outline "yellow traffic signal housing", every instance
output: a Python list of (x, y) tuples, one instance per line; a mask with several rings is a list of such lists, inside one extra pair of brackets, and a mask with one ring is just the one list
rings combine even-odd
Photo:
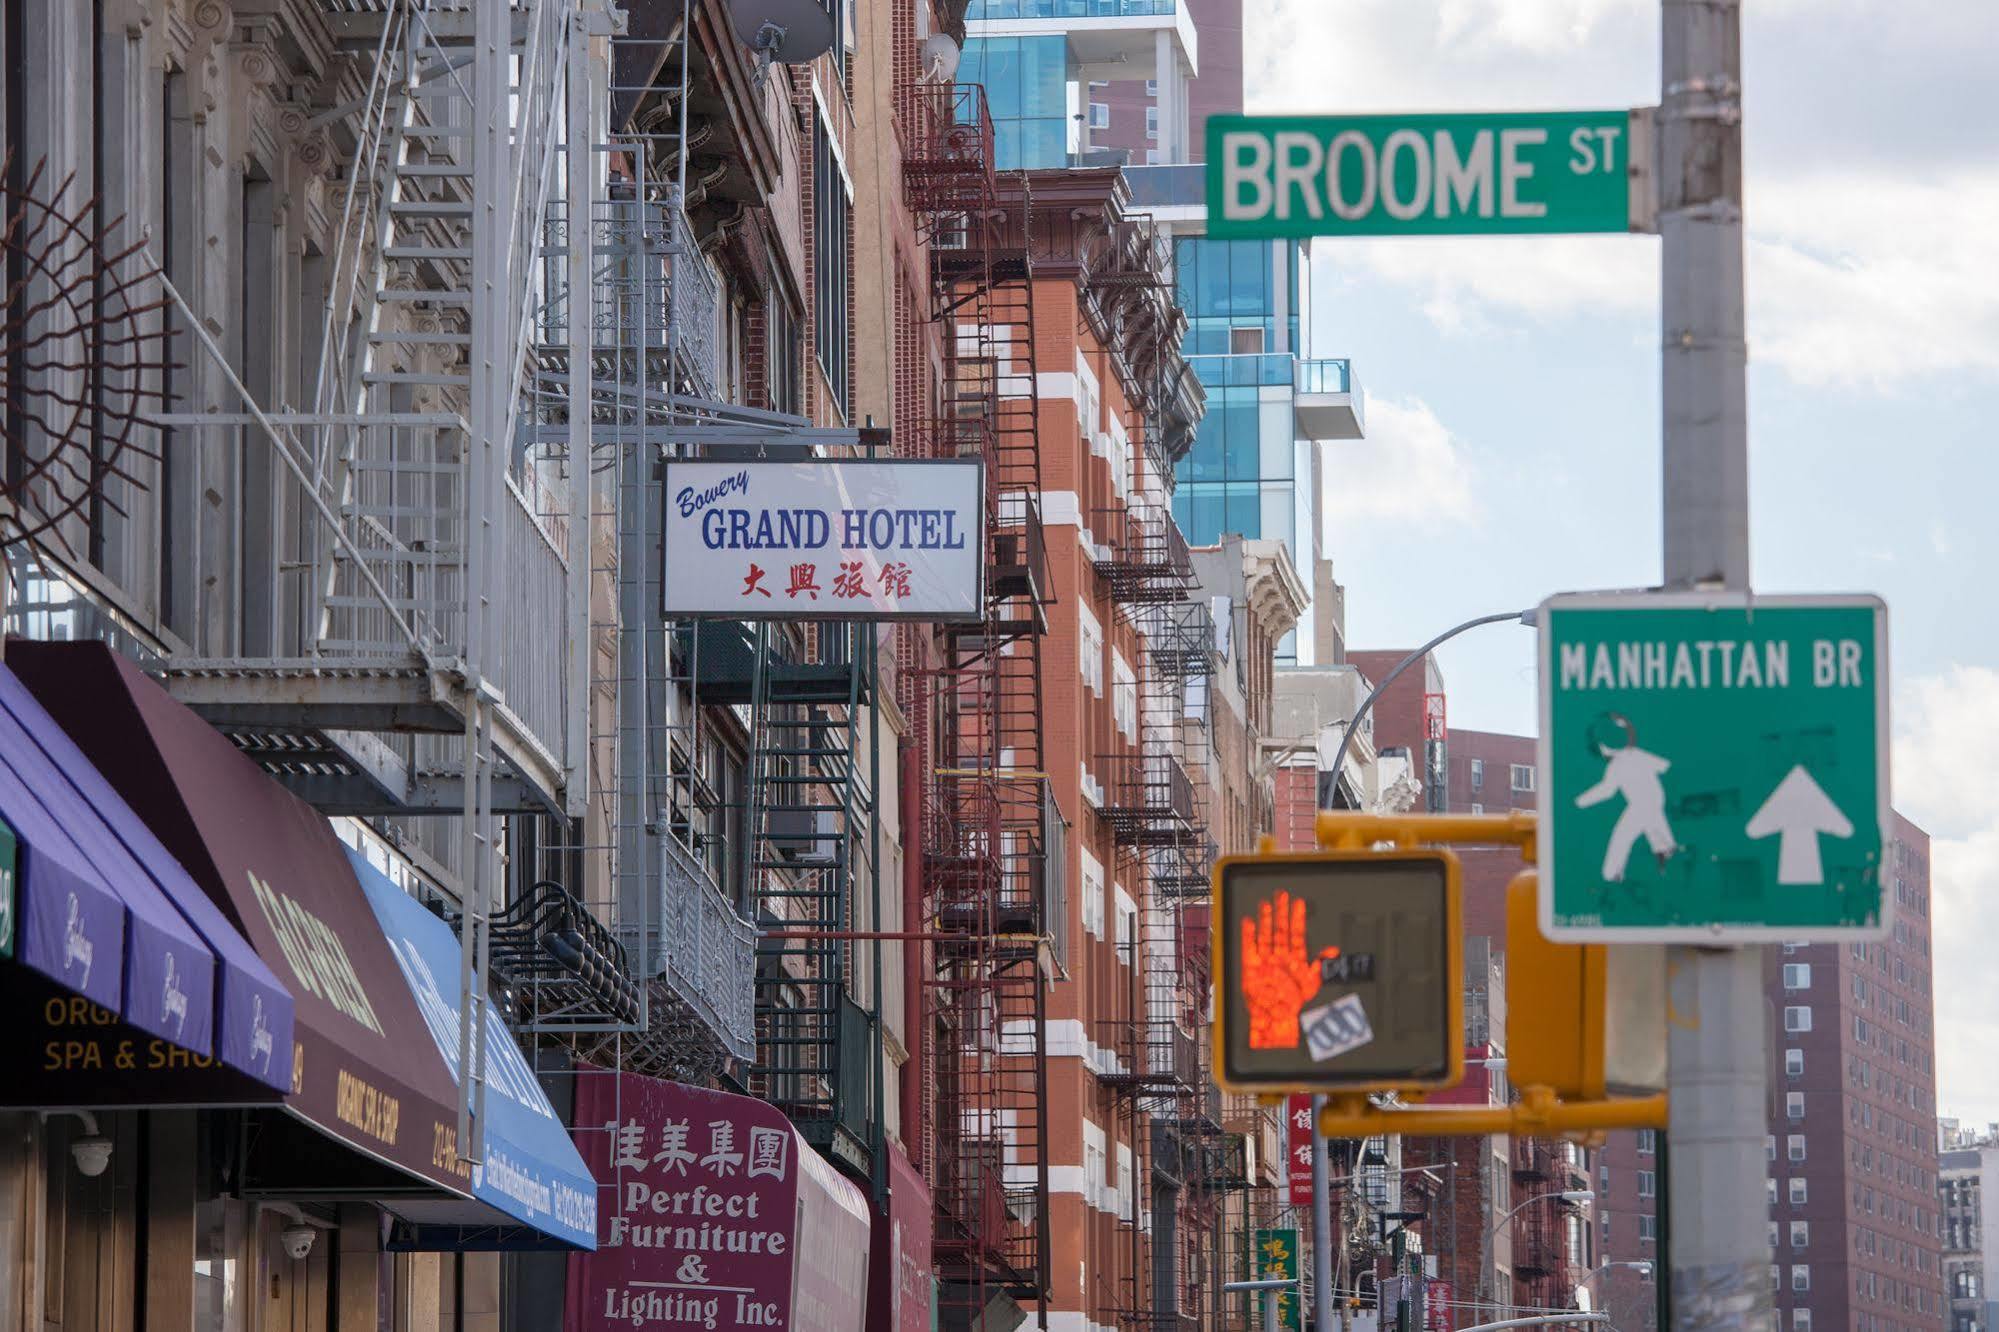
[(1436, 847), (1227, 857), (1214, 870), (1215, 1077), (1219, 1084), (1236, 1092), (1420, 1091), (1457, 1085), (1464, 1071), (1460, 868), (1456, 855)]
[(1506, 917), (1507, 1074), (1514, 1086), (1546, 1086), (1566, 1101), (1596, 1101), (1605, 1097), (1605, 1034), (1607, 947), (1556, 943), (1542, 936), (1539, 924), (1536, 874), (1528, 869), (1514, 876), (1507, 888)]

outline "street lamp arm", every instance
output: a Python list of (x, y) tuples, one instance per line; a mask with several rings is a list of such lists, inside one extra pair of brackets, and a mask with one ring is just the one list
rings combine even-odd
[(1535, 612), (1532, 608), (1525, 610), (1494, 613), (1468, 620), (1442, 632), (1401, 659), (1365, 696), (1347, 723), (1331, 769), (1336, 787), (1355, 734), (1380, 694), (1408, 668), (1444, 642), (1468, 630), (1488, 624), (1506, 622), (1532, 623)]
[[(1576, 1191), (1558, 1190), (1535, 1195), (1521, 1201), (1501, 1216), (1495, 1222), (1486, 1232), (1487, 1237), (1494, 1235), (1518, 1213), (1534, 1203), (1551, 1199), (1559, 1199), (1570, 1200), (1570, 1195)], [(1468, 1328), (1460, 1332), (1469, 1332)]]
[(1510, 1319), (1472, 1325), (1457, 1332), (1495, 1332), (1500, 1329), (1558, 1324), (1609, 1323), (1609, 1314), (1601, 1312), (1543, 1313), (1530, 1317)]

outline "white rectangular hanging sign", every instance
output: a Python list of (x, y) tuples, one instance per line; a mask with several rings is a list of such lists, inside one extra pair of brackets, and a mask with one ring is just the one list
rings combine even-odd
[(663, 610), (667, 618), (967, 620), (982, 616), (985, 523), (984, 468), (979, 459), (915, 460), (812, 459), (800, 461), (669, 460), (665, 465)]

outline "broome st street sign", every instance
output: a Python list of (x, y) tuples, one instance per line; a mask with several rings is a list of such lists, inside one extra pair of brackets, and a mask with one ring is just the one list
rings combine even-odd
[(1217, 238), (1341, 235), (1545, 234), (1652, 231), (1650, 110), (1577, 112), (1323, 116), (1215, 116), (1207, 121), (1207, 234)]
[(1881, 937), (1889, 926), (1883, 871), (1889, 814), (1886, 612), (1879, 599), (1865, 596), (1762, 597), (1738, 593), (1561, 595), (1543, 604), (1539, 617), (1541, 729), (1539, 771), (1542, 928), (1549, 938), (1579, 942), (1706, 942), (1811, 941)]

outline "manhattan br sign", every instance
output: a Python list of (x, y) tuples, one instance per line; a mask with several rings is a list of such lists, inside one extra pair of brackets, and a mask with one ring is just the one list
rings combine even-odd
[(1217, 238), (1401, 235), (1605, 233), (1653, 230), (1650, 111), (1324, 116), (1216, 116), (1207, 121), (1207, 234)]
[(1558, 595), (1540, 608), (1539, 852), (1543, 933), (1565, 941), (1732, 943), (1880, 938), (1890, 925), (1884, 870), (1889, 826), (1887, 613), (1879, 599), (1863, 596), (1763, 596), (1700, 594)]

